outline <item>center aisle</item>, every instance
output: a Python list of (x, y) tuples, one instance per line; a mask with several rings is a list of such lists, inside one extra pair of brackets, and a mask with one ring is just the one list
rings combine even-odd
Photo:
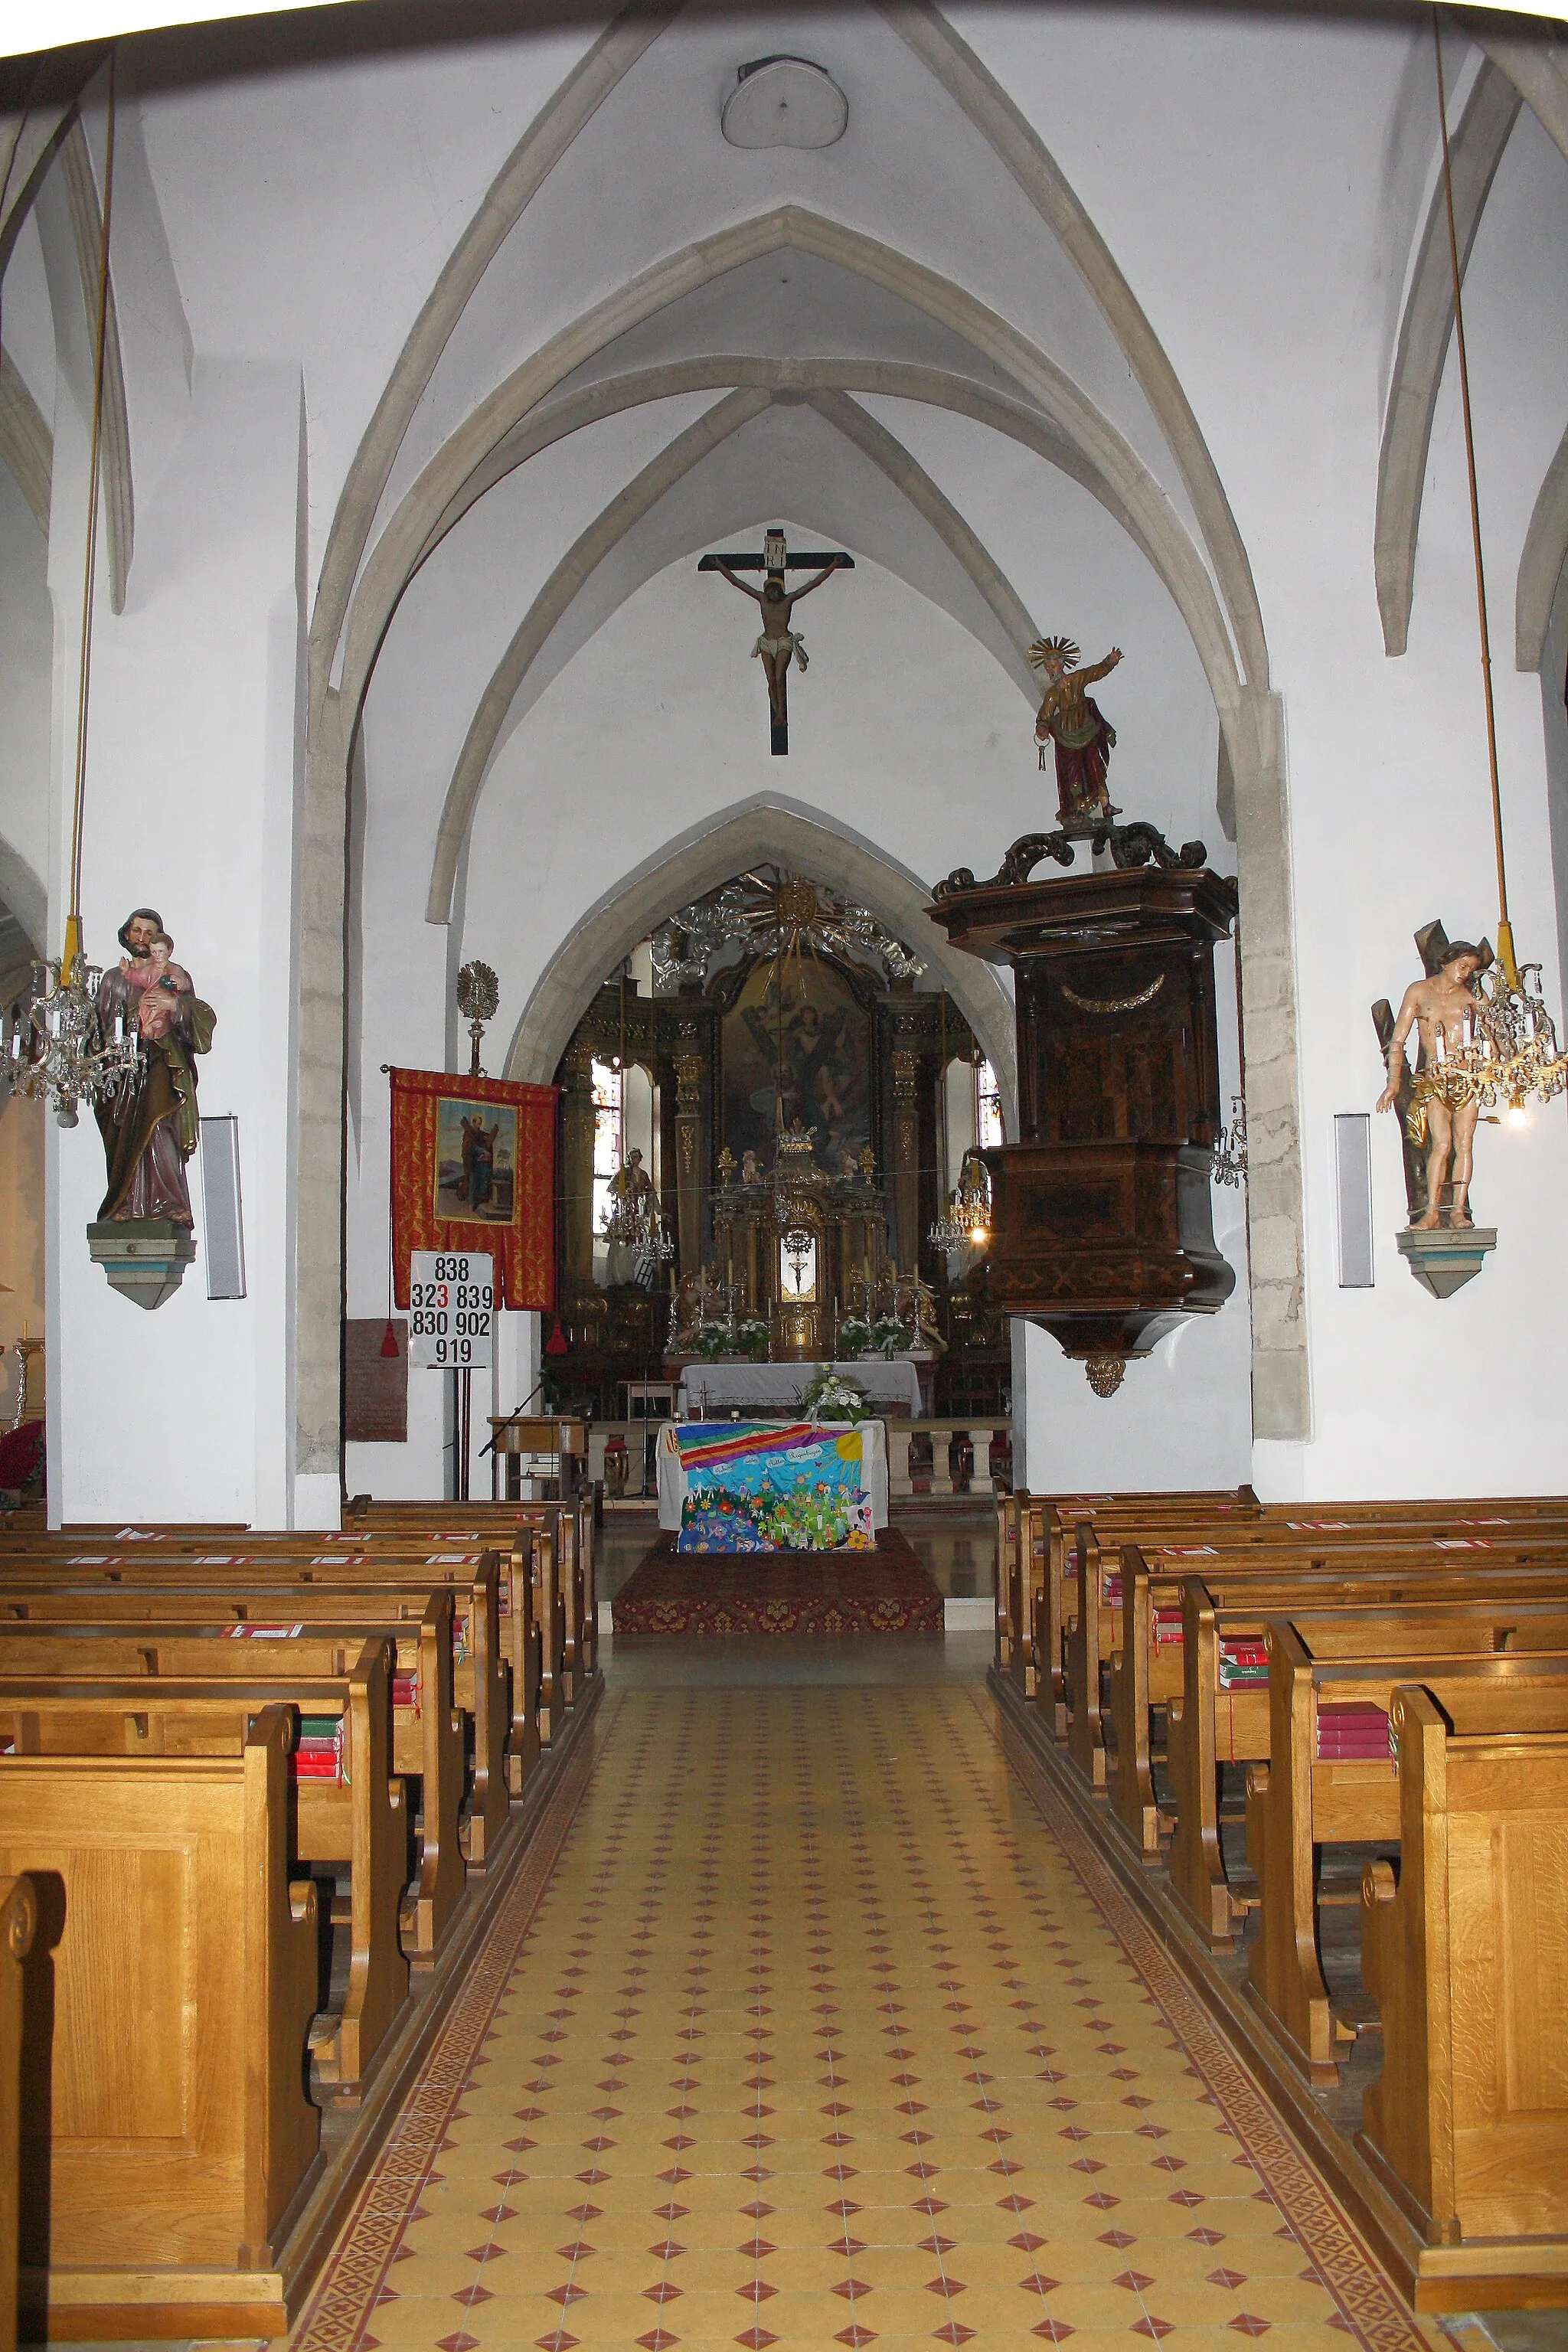
[(982, 1688), (945, 1686), (627, 1689), (608, 1696), (583, 1774), (563, 1790), (295, 2333), (299, 2352), (595, 2347), (955, 2345), (1215, 2347), (1265, 2335), (1282, 2352), (1424, 2346), (1397, 2300), (1097, 1857), (1071, 1829), (1047, 1825), (1026, 1763), (1009, 1764), (993, 1703)]

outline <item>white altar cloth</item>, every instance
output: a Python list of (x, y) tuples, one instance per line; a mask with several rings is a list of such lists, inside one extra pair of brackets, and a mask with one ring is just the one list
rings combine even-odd
[(682, 1376), (680, 1403), (700, 1419), (721, 1419), (738, 1410), (743, 1417), (798, 1413), (800, 1396), (819, 1373), (828, 1369), (857, 1384), (873, 1406), (903, 1406), (913, 1419), (921, 1416), (921, 1400), (917, 1367), (905, 1358), (837, 1362), (829, 1367), (820, 1363), (756, 1362), (689, 1363)]
[[(658, 1517), (661, 1530), (679, 1532), (688, 1486), (676, 1439), (676, 1424), (666, 1423), (661, 1429), (657, 1452)], [(864, 1449), (865, 1489), (871, 1500), (873, 1528), (879, 1530), (889, 1524), (889, 1478), (885, 1428), (878, 1420), (859, 1423)], [(843, 1424), (832, 1424), (835, 1431)]]

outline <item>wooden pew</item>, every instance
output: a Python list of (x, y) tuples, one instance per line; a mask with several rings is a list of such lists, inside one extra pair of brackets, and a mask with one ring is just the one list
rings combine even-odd
[[(1202, 1818), (1206, 1831), (1213, 1804), (1212, 1787), (1194, 1788), (1186, 1727), (1196, 1726), (1217, 1770), (1216, 1723), (1223, 1713), (1226, 1728), (1226, 1760), (1236, 1761), (1238, 1722), (1267, 1734), (1267, 1706), (1246, 1713), (1246, 1691), (1222, 1689), (1222, 1661), (1250, 1640), (1261, 1648), (1264, 1618), (1278, 1609), (1334, 1610), (1360, 1594), (1380, 1607), (1402, 1604), (1489, 1615), (1478, 1646), (1483, 1650), (1507, 1647), (1510, 1617), (1541, 1631), (1543, 1609), (1566, 1623), (1563, 1571), (1549, 1566), (1458, 1568), (1447, 1552), (1356, 1549), (1331, 1559), (1281, 1561), (1260, 1553), (1236, 1561), (1211, 1588), (1201, 1578), (1158, 1573), (1131, 1544), (1120, 1553), (1121, 1646), (1112, 1652), (1108, 1675), (1113, 1753), (1107, 1763), (1107, 1790), (1112, 1818), (1152, 1864), (1159, 1856), (1159, 1822), (1152, 1782), (1151, 1717), (1156, 1705), (1167, 1708), (1167, 1762), (1190, 1828)], [(1187, 1632), (1187, 1597), (1195, 1593), (1194, 1647)], [(1213, 1620), (1219, 1595), (1226, 1611), (1223, 1631)], [(1246, 1760), (1266, 1758), (1267, 1747), (1245, 1750)], [(1211, 1906), (1200, 1905), (1195, 1916), (1211, 1924)], [(1197, 1660), (1189, 1677), (1189, 1651)]]
[(0, 1873), (28, 1872), (38, 1893), (40, 1925), (27, 1980), (53, 2010), (24, 2040), (21, 2229), (24, 2313), (49, 2298), (43, 2267), (89, 2273), (94, 2301), (49, 2320), (54, 2334), (124, 2333), (129, 2316), (140, 2335), (199, 2332), (201, 2306), (179, 2314), (133, 2297), (121, 2273), (160, 2266), (268, 2269), (309, 2192), (317, 2161), (321, 2116), (304, 2094), (306, 2038), (317, 1995), (316, 1890), (309, 1880), (290, 1885), (287, 1872), (289, 1716), (271, 1706), (257, 1717), (237, 1757), (14, 1757), (0, 1760)]
[(1363, 2126), (1357, 2143), (1428, 2241), (1443, 2245), (1488, 2239), (1538, 2239), (1568, 2234), (1568, 2056), (1564, 2050), (1563, 1957), (1568, 1945), (1568, 1738), (1559, 1734), (1455, 1735), (1426, 1689), (1405, 1686), (1393, 1693), (1390, 1715), (1398, 1750), (1399, 1876), (1382, 1860), (1364, 1866), (1362, 1883), (1363, 1977), (1382, 2017), (1384, 2072), (1363, 2095)]
[[(397, 1671), (405, 1677), (418, 1670), (417, 1626), (434, 1591), (429, 1561), (410, 1570), (398, 1562), (300, 1567), (282, 1552), (226, 1556), (159, 1551), (98, 1567), (79, 1558), (65, 1573), (13, 1564), (0, 1573), (0, 1626), (42, 1616), (51, 1621), (228, 1617), (239, 1623), (283, 1622), (362, 1624), (388, 1633), (398, 1643)], [(510, 1811), (506, 1750), (510, 1718), (507, 1643), (513, 1630), (500, 1604), (503, 1589), (511, 1601), (511, 1563), (503, 1587), (498, 1555), (463, 1555), (460, 1582), (448, 1564), (444, 1574), (454, 1589), (452, 1636), (454, 1704), (471, 1724), (472, 1760), (467, 1803), (460, 1808), (459, 1845), (468, 1865), (480, 1874), (504, 1832)], [(404, 1740), (398, 1769), (418, 1771)], [(521, 1629), (525, 1644), (531, 1602), (525, 1591)]]
[(572, 1502), (512, 1505), (524, 1528), (552, 1530), (561, 1611), (560, 1644), (561, 1700), (563, 1706), (577, 1705), (595, 1670), (597, 1658), (597, 1607), (595, 1582), (593, 1510), (585, 1498)]
[(1333, 2085), (1347, 2037), (1337, 2027), (1319, 1958), (1317, 1849), (1322, 1845), (1397, 1841), (1402, 1828), (1398, 1785), (1391, 1757), (1338, 1759), (1321, 1755), (1320, 1721), (1327, 1708), (1352, 1708), (1386, 1717), (1394, 1691), (1416, 1676), (1460, 1734), (1474, 1735), (1568, 1730), (1568, 1657), (1493, 1656), (1417, 1664), (1407, 1657), (1318, 1662), (1290, 1623), (1274, 1619), (1268, 1627), (1271, 1759), (1247, 1768), (1247, 1851), (1259, 1885), (1259, 1933), (1248, 1950), (1248, 1990), (1275, 2033), (1316, 2085)]
[(37, 1902), (31, 1881), (26, 1874), (0, 1881), (0, 2352), (14, 2352), (16, 2345), (20, 2132), (20, 2070), (23, 2024), (24, 1963), (31, 1948), (37, 1924)]
[[(1429, 1528), (1395, 1522), (1377, 1528), (1354, 1528), (1301, 1536), (1281, 1528), (1235, 1528), (1206, 1542), (1160, 1543), (1156, 1556), (1165, 1581), (1155, 1589), (1152, 1606), (1178, 1602), (1180, 1577), (1203, 1560), (1228, 1573), (1273, 1573), (1292, 1589), (1304, 1579), (1340, 1575), (1384, 1581), (1395, 1601), (1405, 1584), (1426, 1591), (1433, 1578), (1458, 1575), (1462, 1581), (1505, 1573), (1560, 1581), (1568, 1571), (1568, 1533), (1544, 1528), (1507, 1542), (1490, 1543), (1474, 1559)], [(1085, 1521), (1076, 1532), (1076, 1592), (1068, 1631), (1068, 1749), (1072, 1762), (1095, 1790), (1108, 1787), (1102, 1672), (1121, 1650), (1133, 1674), (1143, 1674), (1154, 1630), (1152, 1618), (1142, 1622), (1137, 1653), (1127, 1653), (1123, 1641), (1122, 1554), (1104, 1558), (1096, 1528)], [(1165, 1662), (1170, 1687), (1148, 1697), (1174, 1696), (1174, 1663)], [(1131, 1549), (1140, 1567), (1152, 1567), (1135, 1544)], [(1130, 1716), (1141, 1701), (1128, 1699)]]
[[(264, 1560), (271, 1549), (309, 1547), (309, 1567), (301, 1572), (331, 1576), (341, 1562), (357, 1573), (378, 1574), (395, 1563), (409, 1569), (419, 1563), (450, 1576), (454, 1566), (479, 1557), (503, 1536), (502, 1560), (510, 1555), (515, 1570), (531, 1565), (531, 1574), (502, 1578), (502, 1617), (512, 1621), (514, 1682), (534, 1679), (520, 1671), (531, 1628), (542, 1653), (560, 1645), (565, 1672), (567, 1627), (592, 1595), (592, 1510), (585, 1499), (574, 1504), (519, 1505), (374, 1506), (364, 1518), (352, 1518), (342, 1534), (303, 1538), (247, 1537), (246, 1556)], [(519, 1530), (556, 1529), (559, 1521), (565, 1521), (571, 1541), (557, 1533), (551, 1553), (555, 1580), (548, 1591), (539, 1596), (539, 1567), (518, 1544)], [(581, 1611), (588, 1638), (583, 1679), (590, 1679), (596, 1662), (595, 1617), (591, 1608)], [(534, 1610), (519, 1611), (531, 1590), (561, 1622), (537, 1632)], [(200, 1553), (207, 1543), (175, 1532), (158, 1539), (159, 1557), (174, 1548)], [(574, 1593), (565, 1591), (563, 1563), (573, 1542), (576, 1545)], [(135, 1547), (116, 1555), (121, 1568), (132, 1567), (145, 1554)], [(0, 1583), (7, 1571), (0, 1554)]]
[(1014, 1679), (1027, 1697), (1034, 1697), (1032, 1663), (1023, 1659), (1021, 1631), (1024, 1606), (1021, 1559), (1022, 1522), (1030, 1498), (1009, 1491), (996, 1497), (995, 1664), (999, 1672)]
[[(16, 1646), (0, 1643), (0, 1737), (12, 1755), (240, 1755), (248, 1727), (266, 1707), (278, 1706), (307, 1726), (339, 1726), (334, 1770), (308, 1769), (297, 1750), (289, 1759), (290, 1864), (348, 1866), (349, 1979), (341, 2010), (323, 2010), (312, 2021), (310, 2037), (314, 2083), (353, 2103), (408, 1992), (409, 1966), (399, 1943), (399, 1915), (407, 1872), (408, 1839), (403, 1781), (390, 1773), (390, 1643), (371, 1640), (342, 1678), (313, 1682), (301, 1715), (296, 1679), (138, 1676), (117, 1681), (86, 1677), (91, 1656), (83, 1657), (83, 1678), (12, 1673)], [(72, 1645), (90, 1654), (92, 1643)]]
[(1172, 1897), (1178, 1908), (1216, 1952), (1231, 1950), (1236, 1928), (1250, 1903), (1232, 1894), (1221, 1841), (1218, 1783), (1220, 1766), (1268, 1762), (1270, 1751), (1270, 1707), (1267, 1679), (1254, 1680), (1255, 1668), (1227, 1688), (1221, 1669), (1226, 1651), (1261, 1654), (1267, 1615), (1288, 1596), (1297, 1601), (1291, 1619), (1327, 1652), (1342, 1658), (1380, 1650), (1385, 1654), (1487, 1654), (1561, 1647), (1568, 1637), (1568, 1617), (1555, 1576), (1533, 1581), (1520, 1594), (1510, 1594), (1510, 1580), (1497, 1579), (1498, 1590), (1429, 1590), (1419, 1601), (1360, 1607), (1347, 1614), (1322, 1588), (1310, 1600), (1229, 1579), (1217, 1593), (1201, 1578), (1184, 1579), (1183, 1696), (1169, 1706), (1167, 1769), (1175, 1797), (1175, 1821), (1168, 1855)]
[(1026, 1517), (1022, 1528), (1017, 1609), (1023, 1690), (1040, 1705), (1052, 1737), (1064, 1742), (1068, 1737), (1068, 1627), (1074, 1614), (1077, 1570), (1077, 1532), (1079, 1525), (1089, 1525), (1108, 1549), (1125, 1538), (1152, 1543), (1161, 1533), (1178, 1542), (1201, 1540), (1217, 1524), (1227, 1528), (1256, 1522), (1260, 1513), (1249, 1487), (1235, 1491), (1108, 1496), (1023, 1497)]
[[(174, 1622), (144, 1617), (69, 1623), (31, 1619), (0, 1622), (0, 1675), (47, 1676), (73, 1682), (167, 1676), (190, 1680), (236, 1679), (271, 1682), (306, 1715), (331, 1709), (329, 1686), (340, 1683), (366, 1633), (363, 1624), (315, 1625), (308, 1636), (272, 1638), (268, 1628)], [(394, 1692), (392, 1769), (422, 1781), (418, 1866), (402, 1906), (403, 1947), (416, 1969), (433, 1967), (463, 1895), (467, 1874), (457, 1834), (463, 1769), (462, 1722), (452, 1703), (451, 1591), (432, 1593), (416, 1629), (418, 1664), (409, 1690)]]

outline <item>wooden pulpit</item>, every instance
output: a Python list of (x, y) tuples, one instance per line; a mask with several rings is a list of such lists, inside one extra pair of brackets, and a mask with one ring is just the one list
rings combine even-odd
[(1074, 874), (1057, 880), (974, 883), (965, 875), (942, 887), (931, 911), (957, 947), (1013, 970), (1016, 990), (1020, 1139), (984, 1152), (993, 1194), (990, 1292), (996, 1304), (1048, 1329), (1104, 1395), (1119, 1384), (1127, 1358), (1144, 1355), (1187, 1314), (1215, 1312), (1233, 1290), (1236, 1274), (1214, 1244), (1210, 1192), (1212, 1157), (1221, 1125), (1214, 971), (1214, 944), (1227, 935), (1237, 908), (1234, 884), (1200, 866), (1176, 864)]

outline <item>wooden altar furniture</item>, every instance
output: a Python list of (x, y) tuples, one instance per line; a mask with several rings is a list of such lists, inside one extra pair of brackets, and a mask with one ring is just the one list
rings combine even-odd
[[(679, 1385), (679, 1380), (626, 1380), (619, 1382), (624, 1420), (674, 1417)], [(649, 1407), (658, 1407), (657, 1414), (650, 1415)]]
[(1363, 1976), (1382, 2016), (1384, 2071), (1364, 2094), (1361, 2147), (1430, 2239), (1442, 2245), (1475, 2240), (1563, 2238), (1568, 2231), (1568, 2084), (1561, 1988), (1568, 1935), (1568, 1872), (1564, 1871), (1563, 1822), (1568, 1814), (1568, 1737), (1523, 1729), (1519, 1716), (1469, 1737), (1451, 1724), (1429, 1690), (1416, 1686), (1394, 1691), (1389, 1717), (1398, 1749), (1399, 1877), (1384, 1860), (1364, 1864), (1362, 1881)]
[(1110, 1394), (1128, 1358), (1145, 1355), (1185, 1314), (1215, 1312), (1233, 1290), (1236, 1274), (1214, 1245), (1210, 1198), (1212, 1156), (1221, 1123), (1213, 957), (1237, 914), (1236, 886), (1205, 869), (1177, 866), (1073, 873), (1055, 881), (943, 885), (931, 911), (956, 947), (1012, 970), (1016, 984), (1020, 1139), (984, 1153), (993, 1189), (989, 1290), (994, 1303), (1048, 1329), (1069, 1356), (1084, 1360), (1098, 1393)]
[(584, 1420), (550, 1415), (489, 1416), (492, 1435), (492, 1500), (499, 1482), (500, 1461), (505, 1460), (506, 1498), (510, 1503), (521, 1500), (522, 1477), (555, 1484), (555, 1498), (570, 1499), (586, 1475), (587, 1426)]
[(25, 1962), (32, 1946), (37, 1926), (37, 1899), (31, 1881), (26, 1874), (0, 1881), (0, 2352), (15, 2352), (16, 2338), (19, 2180), (20, 2069)]
[[(26, 2042), (22, 2086), (23, 2172), (47, 2177), (47, 2198), (25, 2203), (22, 2264), (89, 2276), (95, 2309), (72, 2296), (71, 2332), (98, 2333), (114, 2305), (135, 2300), (121, 2274), (151, 2267), (269, 2270), (317, 2160), (321, 2117), (307, 2097), (301, 2054), (318, 1992), (317, 1888), (288, 1877), (288, 1711), (265, 1706), (234, 1755), (11, 1756), (0, 1775), (0, 1872), (47, 1872), (58, 1893), (43, 1924), (53, 1984), (53, 2032)], [(163, 2313), (137, 2312), (142, 2334), (158, 2331)], [(32, 2236), (47, 2212), (47, 2245)], [(192, 2305), (189, 2328), (208, 2324)]]
[[(1388, 1711), (1395, 1687), (1418, 1678), (1458, 1734), (1483, 1737), (1547, 1730), (1568, 1746), (1568, 1654), (1452, 1658), (1318, 1660), (1292, 1624), (1276, 1621), (1268, 1628), (1270, 1759), (1248, 1769), (1247, 1797), (1247, 1850), (1261, 1886), (1260, 1931), (1248, 1954), (1249, 1990), (1271, 2026), (1314, 2084), (1333, 2086), (1343, 2055), (1317, 1951), (1317, 1910), (1324, 1896), (1315, 1848), (1399, 1840), (1402, 1816), (1399, 1788), (1388, 1752)], [(1358, 1719), (1380, 1724), (1381, 1758), (1373, 1764), (1347, 1738)], [(1341, 1747), (1325, 1737), (1330, 1717), (1336, 1721)], [(1561, 1913), (1561, 1889), (1546, 1899)]]
[[(1006, 1721), (1078, 1830), (1095, 1839), (1123, 1895), (1172, 1952), (1288, 2124), (1307, 2128), (1327, 2182), (1418, 2313), (1568, 2309), (1568, 2037), (1562, 1996), (1568, 1907), (1563, 1820), (1568, 1795), (1568, 1497), (1261, 1507), (1248, 1495), (1005, 1499), (994, 1689)], [(1066, 1678), (1046, 1640), (1024, 1672), (1025, 1624), (1047, 1625), (1051, 1538), (1071, 1525)]]
[[(0, 1646), (0, 1732), (21, 1752), (48, 1756), (239, 1754), (248, 1724), (265, 1706), (310, 1706), (310, 1755), (289, 1759), (293, 1853), (300, 1864), (348, 1871), (349, 1967), (341, 2005), (322, 2011), (310, 2024), (310, 2049), (313, 2084), (342, 2093), (357, 2092), (406, 1997), (410, 1968), (399, 1942), (399, 1908), (407, 1865), (408, 1822), (403, 1779), (389, 1774), (388, 1644), (368, 1642), (338, 1688), (313, 1684), (307, 1694), (285, 1678), (160, 1676), (151, 1691), (146, 1677), (82, 1681), (31, 1670), (32, 1661)], [(77, 1639), (77, 1672), (92, 1663), (89, 1643)], [(328, 1763), (321, 1751), (332, 1745), (338, 1752)]]
[[(452, 1989), (538, 1817), (538, 1620), (566, 1621), (554, 1584), (560, 1517), (588, 1519), (585, 1506), (535, 1506), (537, 1528), (489, 1503), (361, 1510), (346, 1532), (266, 1536), (236, 1529), (0, 1530), (0, 1873), (27, 1868), (43, 1892), (29, 1989), (40, 1971), (47, 2006), (29, 2000), (18, 2277), (26, 2332), (36, 2336), (284, 2337), (333, 2232), (321, 2222), (362, 2175), (395, 2106), (369, 2087), (380, 2064), (395, 2071)], [(6, 1953), (0, 1948), (0, 2275), (5, 2271), (6, 2126)], [(585, 1647), (569, 1709), (556, 1671), (554, 1741), (590, 1710), (599, 1686)], [(527, 1724), (508, 1718), (507, 1662)], [(513, 1811), (506, 1784), (530, 1782)], [(334, 2118), (317, 2156), (322, 2110)]]

